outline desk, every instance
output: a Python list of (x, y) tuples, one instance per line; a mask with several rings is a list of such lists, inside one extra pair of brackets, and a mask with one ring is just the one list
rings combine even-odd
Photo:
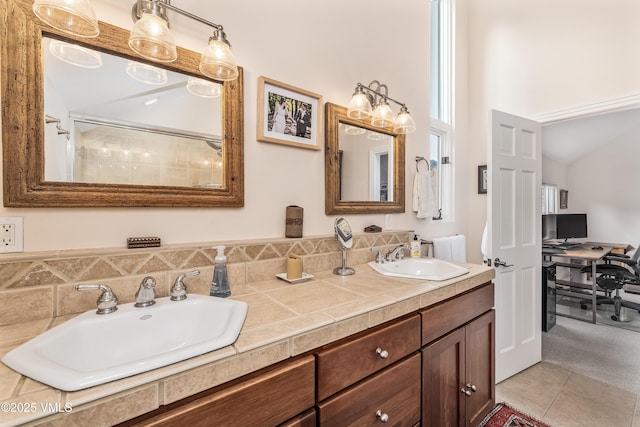
[[(580, 246), (574, 249), (564, 251), (564, 253), (545, 253), (543, 248), (543, 256), (552, 257), (575, 259), (583, 260), (591, 263), (592, 270), (591, 275), (591, 288), (592, 310), (592, 323), (596, 323), (596, 305), (597, 298), (596, 293), (597, 289), (596, 276), (596, 262), (612, 251), (615, 246), (606, 246), (603, 244), (590, 242), (590, 243), (581, 244)], [(586, 296), (580, 293), (569, 291), (567, 291), (563, 294), (570, 296), (580, 297), (584, 298)], [(602, 246), (602, 249), (596, 250), (591, 248), (596, 245)]]

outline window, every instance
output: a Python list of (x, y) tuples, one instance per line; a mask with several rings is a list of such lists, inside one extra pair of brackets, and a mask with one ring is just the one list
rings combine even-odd
[(441, 219), (453, 219), (453, 190), (452, 141), (453, 130), (452, 121), (452, 65), (451, 61), (452, 43), (451, 29), (452, 27), (451, 0), (431, 0), (430, 82), (430, 100), (431, 122), (429, 149), (430, 164), (435, 173), (435, 187), (434, 191), (441, 211)]
[(558, 196), (557, 185), (553, 184), (542, 183), (542, 189), (541, 193), (542, 201), (542, 214), (553, 214), (557, 213), (557, 200)]

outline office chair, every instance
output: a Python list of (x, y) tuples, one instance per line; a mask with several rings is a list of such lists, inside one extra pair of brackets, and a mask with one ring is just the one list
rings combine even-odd
[[(614, 307), (614, 314), (610, 317), (615, 321), (620, 321), (620, 316), (621, 308), (625, 307), (640, 311), (640, 304), (625, 300), (620, 297), (620, 290), (629, 285), (640, 286), (640, 266), (639, 262), (640, 254), (640, 249), (637, 249), (632, 258), (619, 254), (611, 254), (604, 257), (606, 264), (600, 264), (596, 266), (596, 284), (605, 291), (606, 296), (596, 296), (596, 304), (612, 304)], [(582, 309), (587, 309), (588, 304), (592, 302), (590, 299), (584, 299), (580, 303)], [(586, 266), (581, 271), (586, 274), (591, 272), (591, 266)], [(617, 262), (625, 265), (613, 264), (610, 262)], [(615, 292), (615, 296), (611, 297), (612, 292)]]

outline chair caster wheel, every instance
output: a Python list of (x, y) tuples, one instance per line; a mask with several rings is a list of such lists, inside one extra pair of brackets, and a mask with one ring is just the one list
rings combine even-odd
[(611, 318), (613, 321), (619, 321), (619, 320), (618, 316), (614, 315), (612, 315)]
[(582, 306), (580, 306), (582, 310), (587, 310), (588, 306), (587, 308), (587, 305), (583, 304), (580, 305)]

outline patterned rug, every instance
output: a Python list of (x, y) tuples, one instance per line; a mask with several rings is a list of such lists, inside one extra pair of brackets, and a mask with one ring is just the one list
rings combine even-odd
[(523, 414), (504, 403), (498, 403), (479, 425), (478, 427), (550, 427), (549, 425), (541, 422), (533, 418)]

